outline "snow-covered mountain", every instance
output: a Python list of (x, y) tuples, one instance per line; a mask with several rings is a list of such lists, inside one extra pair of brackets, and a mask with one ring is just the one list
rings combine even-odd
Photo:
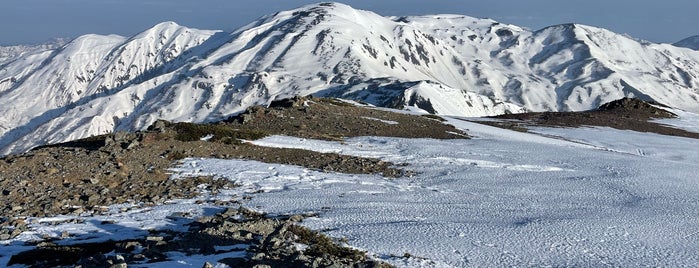
[(699, 50), (699, 35), (695, 35), (684, 39), (673, 44), (674, 46), (689, 48), (695, 50)]
[(158, 119), (201, 122), (221, 119), (240, 112), (250, 105), (265, 104), (279, 98), (310, 94), (348, 98), (383, 106), (415, 106), (437, 114), (479, 116), (528, 111), (569, 111), (591, 109), (602, 103), (628, 95), (699, 113), (699, 52), (666, 44), (652, 44), (598, 28), (575, 24), (559, 25), (533, 31), (491, 20), (452, 15), (405, 17), (384, 17), (337, 3), (320, 3), (263, 17), (231, 33), (187, 28), (167, 21), (132, 37), (89, 35), (80, 37), (56, 49), (34, 51), (0, 62), (0, 154), (24, 151), (38, 145), (65, 141), (118, 130), (142, 129)]
[(0, 46), (0, 65), (2, 65), (21, 56), (25, 54), (29, 54), (34, 53), (45, 50), (55, 49), (66, 44), (69, 40), (61, 38), (55, 38), (46, 42), (34, 45), (27, 45), (5, 46)]

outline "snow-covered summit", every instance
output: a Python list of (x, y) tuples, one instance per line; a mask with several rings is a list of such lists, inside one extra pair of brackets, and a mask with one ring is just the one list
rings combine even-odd
[(491, 20), (458, 15), (437, 15), (402, 17), (385, 17), (338, 3), (319, 3), (265, 16), (233, 32), (192, 29), (169, 22), (161, 23), (132, 37), (89, 35), (80, 37), (61, 47), (27, 52), (0, 64), (0, 153), (20, 152), (38, 145), (69, 140), (119, 130), (143, 129), (158, 119), (197, 122), (219, 120), (240, 112), (252, 105), (264, 105), (275, 99), (310, 94), (347, 98), (390, 107), (415, 106), (434, 113), (465, 116), (479, 116), (528, 111), (566, 111), (585, 110), (622, 97), (634, 96), (690, 111), (699, 112), (699, 52), (669, 45), (644, 42), (603, 29), (576, 24), (559, 25), (533, 31)]

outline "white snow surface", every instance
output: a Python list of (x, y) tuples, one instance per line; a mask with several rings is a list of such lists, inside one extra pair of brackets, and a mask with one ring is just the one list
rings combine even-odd
[[(375, 158), (400, 164), (408, 164), (404, 168), (418, 172), (414, 176), (394, 179), (379, 176), (325, 173), (300, 167), (239, 160), (204, 159), (186, 159), (173, 169), (173, 179), (186, 179), (191, 176), (210, 175), (235, 181), (242, 186), (226, 191), (217, 196), (203, 196), (198, 199), (229, 199), (247, 195), (253, 197), (242, 206), (273, 214), (314, 213), (318, 216), (305, 219), (303, 224), (334, 237), (346, 238), (349, 244), (400, 267), (490, 267), (515, 266), (592, 267), (609, 266), (636, 267), (640, 266), (691, 267), (699, 265), (699, 178), (699, 140), (604, 128), (536, 128), (534, 133), (523, 133), (500, 129), (450, 117), (448, 123), (466, 131), (475, 138), (466, 140), (409, 139), (382, 137), (359, 137), (340, 142), (313, 140), (282, 136), (274, 136), (250, 142), (262, 146), (294, 148)], [(119, 206), (112, 207), (110, 215), (83, 218), (85, 223), (41, 224), (68, 218), (33, 219), (32, 230), (11, 241), (4, 241), (0, 262), (8, 260), (8, 254), (27, 248), (20, 243), (45, 235), (57, 236), (65, 230), (75, 237), (59, 241), (66, 243), (126, 238), (145, 233), (144, 229), (182, 229), (187, 219), (167, 216), (175, 212), (185, 212), (192, 216), (215, 213), (219, 208), (189, 200), (180, 200), (168, 205), (119, 212)], [(201, 265), (204, 260), (215, 262), (218, 256), (183, 256), (175, 255), (169, 266)], [(109, 219), (115, 224), (98, 224)], [(407, 252), (413, 257), (401, 258)]]
[(55, 49), (64, 45), (68, 40), (61, 38), (56, 38), (40, 44), (28, 45), (4, 46), (0, 46), (0, 66), (1, 66), (24, 55), (39, 52), (39, 51)]
[(637, 40), (599, 28), (575, 24), (557, 25), (534, 31), (490, 20), (457, 15), (385, 17), (338, 3), (319, 3), (263, 17), (233, 32), (193, 29), (165, 21), (132, 37), (85, 35), (57, 48), (23, 49), (0, 57), (0, 154), (24, 152), (36, 146), (66, 141), (121, 130), (144, 129), (157, 120), (204, 122), (224, 119), (254, 105), (265, 105), (276, 99), (307, 94), (353, 99), (378, 106), (413, 107), (444, 115), (479, 116), (528, 111), (573, 111), (590, 109), (619, 98), (633, 96), (693, 112), (699, 112), (699, 51), (665, 44), (655, 44)]
[(670, 109), (664, 108), (673, 114), (677, 115), (677, 118), (663, 119), (657, 119), (653, 121), (657, 123), (662, 124), (692, 132), (699, 133), (699, 113), (694, 113), (681, 110), (677, 109)]

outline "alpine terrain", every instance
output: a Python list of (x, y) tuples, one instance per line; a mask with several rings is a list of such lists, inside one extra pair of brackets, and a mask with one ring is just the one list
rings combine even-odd
[(654, 44), (598, 28), (576, 24), (557, 25), (534, 31), (489, 20), (456, 15), (440, 15), (405, 17), (385, 17), (337, 3), (320, 3), (263, 17), (233, 32), (192, 29), (166, 21), (131, 37), (92, 35), (81, 36), (63, 45), (38, 47), (12, 53), (10, 48), (0, 48), (0, 154), (23, 152), (40, 145), (67, 141), (115, 131), (143, 129), (159, 119), (174, 121), (211, 122), (242, 112), (245, 108), (292, 96), (309, 95), (346, 98), (385, 107), (416, 107), (434, 114), (466, 116), (484, 116), (531, 111), (574, 111), (587, 110), (621, 97), (634, 97), (693, 112), (699, 111), (699, 51), (666, 44)]
[(86, 35), (67, 42), (57, 40), (39, 45), (0, 47), (0, 266), (18, 267), (606, 267), (699, 267), (699, 64), (696, 37), (672, 44), (655, 44), (598, 28), (576, 24), (557, 25), (534, 31), (489, 20), (456, 15), (385, 17), (337, 3), (320, 3), (263, 17), (233, 32), (193, 29), (165, 21), (132, 37)]

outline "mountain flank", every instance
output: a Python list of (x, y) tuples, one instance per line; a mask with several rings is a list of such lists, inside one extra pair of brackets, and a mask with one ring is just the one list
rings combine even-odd
[[(408, 138), (469, 139), (468, 134), (444, 123), (441, 117), (433, 115), (409, 115), (340, 100), (309, 97), (298, 97), (273, 102), (267, 107), (255, 106), (238, 115), (219, 122), (200, 124), (157, 121), (145, 131), (121, 132), (39, 147), (23, 154), (6, 156), (0, 160), (0, 200), (5, 206), (0, 209), (0, 239), (9, 239), (27, 230), (32, 217), (67, 215), (109, 215), (109, 205), (125, 204), (123, 211), (143, 209), (175, 199), (209, 195), (237, 185), (233, 182), (210, 177), (183, 179), (170, 179), (169, 169), (180, 159), (193, 157), (236, 158), (299, 166), (329, 172), (372, 174), (377, 173), (387, 177), (411, 176), (410, 166), (367, 158), (295, 149), (261, 147), (244, 142), (272, 135), (286, 135), (296, 137), (340, 141), (348, 137), (365, 136), (387, 136)], [(160, 251), (184, 250), (192, 254), (211, 254), (211, 240), (219, 245), (242, 244), (250, 245), (244, 251), (247, 257), (218, 261), (229, 265), (251, 267), (258, 264), (294, 263), (306, 266), (335, 264), (358, 267), (386, 267), (384, 263), (369, 260), (363, 252), (345, 248), (342, 243), (296, 225), (309, 215), (266, 216), (240, 208), (241, 201), (251, 196), (238, 196), (228, 200), (199, 200), (228, 209), (214, 216), (196, 219), (187, 232), (168, 232), (152, 231), (148, 237), (123, 241), (62, 246), (51, 240), (32, 242), (35, 249), (13, 256), (12, 263), (38, 266), (107, 265), (137, 263), (147, 259), (156, 262), (168, 260)], [(532, 113), (501, 116), (488, 123), (501, 127), (519, 129), (532, 126), (574, 127), (583, 125), (612, 127), (699, 138), (699, 134), (683, 132), (647, 121), (654, 118), (666, 118), (675, 116), (653, 104), (633, 99), (622, 99), (602, 105), (596, 110), (573, 113)], [(315, 250), (300, 252), (293, 243), (308, 244)], [(106, 258), (104, 253), (117, 251), (119, 258)], [(187, 215), (178, 213), (173, 219), (187, 219)], [(147, 251), (133, 251), (138, 247), (146, 247)]]
[[(463, 173), (451, 178), (452, 165), (445, 168), (447, 175), (438, 175), (410, 161), (425, 161), (424, 147), (408, 158), (385, 158), (395, 163), (356, 154), (324, 153), (308, 150), (259, 146), (249, 142), (275, 135), (340, 142), (352, 137), (399, 137), (400, 149), (433, 139), (471, 139), (470, 134), (446, 123), (455, 118), (520, 131), (536, 127), (606, 127), (698, 139), (699, 134), (661, 124), (654, 120), (677, 117), (671, 111), (699, 112), (699, 51), (694, 50), (695, 37), (674, 44), (652, 44), (599, 28), (577, 24), (556, 25), (533, 31), (491, 20), (455, 15), (388, 17), (336, 3), (319, 3), (265, 16), (233, 32), (193, 29), (165, 21), (132, 37), (89, 35), (39, 46), (0, 48), (0, 241), (24, 236), (41, 219), (52, 217), (47, 224), (78, 223), (91, 216), (121, 215), (159, 208), (184, 198), (213, 209), (200, 218), (190, 212), (175, 212), (165, 218), (188, 229), (168, 231), (138, 229), (140, 236), (126, 240), (89, 243), (72, 238), (69, 231), (17, 245), (24, 252), (0, 253), (4, 259), (11, 255), (10, 263), (38, 267), (125, 267), (129, 265), (173, 261), (165, 252), (210, 256), (223, 251), (239, 255), (215, 261), (235, 267), (301, 266), (306, 267), (388, 267), (362, 251), (351, 248), (342, 239), (333, 239), (298, 224), (314, 214), (266, 215), (241, 206), (256, 193), (268, 192), (264, 187), (221, 199), (217, 194), (244, 184), (208, 175), (175, 180), (173, 168), (185, 162), (198, 169), (196, 158), (241, 159), (277, 164), (269, 171), (285, 165), (302, 167), (315, 174), (376, 174), (363, 179), (423, 186), (418, 181), (447, 178), (461, 184), (460, 176), (490, 168), (503, 168), (510, 177), (522, 177), (517, 168), (556, 176), (564, 167), (501, 162), (488, 154), (487, 160), (453, 159)], [(475, 139), (461, 145), (474, 146), (474, 141), (487, 143), (484, 150), (491, 151), (496, 139)], [(514, 221), (515, 228), (538, 225), (537, 218)], [(559, 150), (574, 163), (573, 148)], [(106, 230), (115, 222), (96, 222)], [(420, 259), (407, 253), (395, 259)], [(329, 192), (343, 202), (349, 197)], [(330, 210), (323, 202), (316, 212)], [(386, 192), (390, 199), (401, 189)], [(443, 162), (442, 154), (437, 156), (433, 163)], [(420, 191), (437, 192), (425, 186)]]
[(699, 50), (699, 35), (695, 35), (684, 39), (673, 44), (674, 45), (679, 47), (683, 47), (688, 48), (694, 50)]
[(0, 154), (19, 153), (41, 145), (57, 143), (113, 132), (143, 130), (158, 120), (199, 123), (220, 121), (256, 105), (267, 105), (276, 100), (308, 95), (349, 99), (384, 107), (422, 109), (434, 114), (473, 117), (529, 112), (565, 112), (595, 109), (602, 104), (625, 97), (641, 98), (691, 112), (699, 112), (699, 51), (670, 45), (644, 42), (600, 28), (577, 24), (556, 25), (533, 31), (487, 19), (456, 15), (386, 17), (338, 3), (320, 3), (268, 15), (232, 32), (188, 28), (171, 22), (163, 22), (134, 36), (84, 35), (60, 46), (26, 50), (0, 61)]
[[(0, 239), (10, 239), (27, 230), (27, 217), (47, 217), (61, 215), (107, 215), (109, 205), (132, 204), (124, 210), (145, 208), (175, 199), (215, 194), (222, 189), (236, 187), (235, 183), (211, 177), (203, 177), (179, 180), (170, 179), (169, 168), (180, 159), (194, 157), (236, 158), (299, 166), (330, 172), (373, 174), (378, 173), (388, 177), (412, 176), (408, 166), (373, 159), (295, 149), (261, 147), (244, 142), (270, 135), (285, 135), (317, 139), (338, 140), (358, 136), (387, 136), (411, 138), (468, 139), (468, 134), (442, 122), (441, 117), (400, 114), (364, 106), (358, 106), (341, 100), (298, 97), (274, 102), (268, 107), (251, 107), (246, 112), (223, 121), (209, 124), (177, 123), (158, 121), (146, 130), (131, 133), (121, 132), (39, 147), (23, 154), (6, 156), (0, 160), (0, 200), (4, 205), (0, 210)], [(218, 237), (219, 245), (234, 243), (250, 244), (249, 257), (220, 261), (229, 265), (251, 267), (258, 264), (278, 265), (294, 263), (301, 266), (330, 265), (365, 267), (387, 267), (383, 263), (367, 260), (365, 253), (340, 246), (338, 242), (294, 224), (304, 215), (272, 218), (250, 212), (228, 211), (211, 218), (201, 219), (186, 233), (153, 233), (161, 240), (153, 241), (148, 239), (65, 246), (59, 246), (49, 241), (37, 242), (36, 249), (13, 257), (11, 263), (39, 266), (81, 265), (98, 266), (149, 260), (155, 262), (167, 260), (159, 251), (187, 248), (191, 254), (211, 254), (210, 237)], [(239, 199), (203, 201), (222, 207), (239, 207)], [(104, 252), (119, 251), (120, 260), (104, 258)], [(293, 245), (302, 242), (312, 246), (302, 254)], [(133, 253), (134, 245), (149, 247), (147, 252)], [(240, 213), (248, 213), (242, 222), (229, 218)], [(237, 236), (220, 233), (243, 234)]]
[(367, 174), (378, 173), (388, 177), (406, 176), (411, 173), (393, 164), (373, 159), (295, 149), (284, 149), (255, 146), (244, 141), (272, 135), (286, 135), (303, 138), (335, 140), (359, 136), (386, 136), (412, 138), (460, 139), (468, 138), (468, 134), (441, 122), (439, 117), (401, 114), (365, 107), (359, 107), (340, 100), (312, 98), (294, 98), (273, 103), (270, 107), (252, 107), (242, 114), (221, 122), (204, 124), (157, 122), (147, 130), (132, 133), (122, 132), (40, 147), (24, 154), (7, 156), (0, 160), (0, 185), (3, 190), (0, 198), (6, 206), (2, 208), (2, 216), (47, 216), (63, 214), (99, 213), (100, 207), (128, 202), (134, 203), (155, 204), (169, 199), (190, 197), (199, 194), (196, 186), (202, 183), (210, 184), (209, 190), (235, 186), (212, 178), (200, 178), (196, 180), (170, 180), (167, 169), (177, 160), (190, 157), (240, 158), (272, 163), (295, 165), (328, 172)]

